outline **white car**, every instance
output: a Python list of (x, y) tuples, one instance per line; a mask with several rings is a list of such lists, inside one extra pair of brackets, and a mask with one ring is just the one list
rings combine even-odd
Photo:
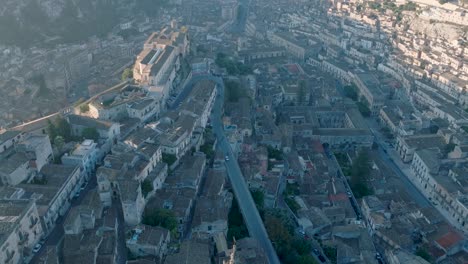
[(229, 157), (227, 156), (225, 156), (225, 161), (229, 161)]
[(40, 250), (42, 246), (39, 242), (38, 244), (35, 245), (33, 249), (33, 253), (38, 253)]

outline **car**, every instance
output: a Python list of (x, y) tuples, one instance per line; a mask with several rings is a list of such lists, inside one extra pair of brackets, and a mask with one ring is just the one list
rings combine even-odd
[(382, 258), (381, 254), (377, 252), (375, 257), (377, 258), (375, 259), (382, 259)]
[(33, 251), (34, 253), (38, 253), (40, 250), (42, 246), (40, 243), (38, 243), (34, 246)]
[(82, 191), (78, 191), (74, 196), (74, 198), (78, 198), (80, 196), (80, 192)]
[(352, 197), (352, 193), (349, 191), (347, 191), (348, 198), (349, 196), (351, 198)]
[(318, 249), (314, 248), (313, 250), (314, 254), (318, 256), (319, 254), (320, 256), (320, 253)]
[(319, 255), (318, 257), (321, 262), (324, 263), (326, 262), (326, 259), (322, 256), (324, 255)]
[(226, 155), (225, 157), (225, 161), (229, 161), (229, 156)]

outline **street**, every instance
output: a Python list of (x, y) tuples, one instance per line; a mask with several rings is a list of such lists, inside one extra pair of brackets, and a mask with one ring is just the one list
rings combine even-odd
[(36, 253), (29, 263), (39, 263), (39, 257), (42, 253), (48, 246), (57, 246), (63, 238), (64, 232), (63, 224), (69, 213), (72, 207), (79, 206), (84, 198), (90, 190), (96, 188), (97, 184), (96, 179), (96, 175), (92, 174), (89, 180), (88, 186), (83, 190), (78, 198), (74, 198), (71, 202), (71, 206), (67, 211), (65, 215), (58, 218), (55, 226), (47, 237), (44, 244), (38, 253)]
[[(217, 147), (227, 156), (229, 157), (229, 161), (226, 161), (226, 170), (236, 197), (248, 230), (251, 237), (256, 239), (263, 248), (270, 264), (279, 264), (280, 262), (267, 233), (252, 197), (237, 162), (237, 158), (233, 154), (229, 144), (224, 135), (221, 120), (221, 116), (223, 111), (224, 89), (224, 84), (220, 78), (216, 78), (218, 84), (217, 86), (219, 95), (216, 100), (212, 113), (212, 125), (219, 142)], [(207, 78), (210, 79), (215, 80), (215, 78)]]
[[(394, 150), (386, 147), (386, 143), (383, 139), (383, 136), (377, 131), (378, 127), (375, 122), (370, 121), (372, 122), (368, 122), (374, 137), (375, 142), (379, 145), (378, 152), (382, 160), (384, 160), (389, 167), (398, 175), (406, 189), (407, 192), (418, 205), (423, 208), (432, 206), (430, 202), (414, 185), (408, 178), (401, 168), (408, 167), (405, 169), (410, 170), (408, 165), (402, 163), (398, 156)], [(396, 162), (401, 163), (397, 165)]]

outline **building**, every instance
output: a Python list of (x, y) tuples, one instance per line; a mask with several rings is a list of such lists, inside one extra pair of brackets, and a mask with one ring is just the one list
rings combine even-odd
[(192, 240), (187, 240), (183, 241), (177, 253), (166, 256), (165, 264), (177, 264), (188, 263), (207, 264), (211, 264), (211, 256), (210, 247), (208, 243), (194, 240), (195, 239), (190, 239)]
[[(155, 129), (161, 133), (158, 139), (161, 145), (162, 152), (168, 154), (174, 155), (179, 158), (183, 156), (191, 147), (191, 142), (197, 120), (197, 118), (192, 115), (182, 113), (171, 120), (170, 119), (169, 124), (161, 123)], [(165, 120), (165, 117), (161, 118)]]
[(192, 223), (192, 236), (200, 238), (205, 239), (211, 238), (214, 234), (218, 233), (222, 233), (227, 236), (228, 222), (227, 224), (229, 210), (232, 198), (227, 200), (220, 196), (214, 200), (213, 197), (202, 197), (197, 200), (193, 218)]
[(16, 185), (22, 182), (27, 181), (36, 173), (41, 170), (43, 166), (49, 163), (53, 158), (51, 143), (47, 135), (39, 135), (27, 134), (20, 137), (21, 141), (16, 143), (15, 147), (3, 152), (0, 158), (0, 177), (3, 184), (12, 185)]
[(79, 182), (82, 175), (79, 166), (71, 166), (63, 165), (49, 164), (44, 166), (36, 177), (37, 179), (35, 184), (19, 184), (18, 187), (23, 189), (29, 195), (36, 200), (41, 223), (45, 232), (50, 232), (53, 228), (59, 216), (63, 216), (69, 209), (71, 204), (70, 202), (79, 190), (80, 188)]
[(458, 167), (451, 165), (447, 174), (446, 171), (447, 161), (442, 159), (439, 149), (423, 149), (415, 152), (411, 165), (411, 180), (432, 203), (446, 212), (446, 216), (464, 230), (467, 231), (468, 227), (467, 221), (468, 217), (468, 193), (463, 186), (468, 180), (468, 166)]
[(358, 89), (359, 93), (365, 101), (371, 111), (372, 115), (378, 115), (380, 110), (383, 106), (385, 101), (385, 95), (382, 91), (380, 87), (381, 85), (379, 81), (373, 74), (367, 73), (356, 73), (352, 75), (353, 77), (352, 81)]
[(99, 134), (99, 138), (106, 141), (111, 142), (118, 139), (120, 135), (120, 127), (119, 123), (115, 123), (113, 122), (96, 119), (84, 116), (74, 115), (68, 115), (67, 119), (71, 127), (71, 131), (73, 136), (78, 136), (78, 137), (82, 136), (83, 130), (86, 129), (92, 128), (96, 129)]
[(16, 264), (23, 263), (23, 257), (30, 256), (32, 249), (44, 234), (44, 232), (40, 223), (40, 219), (36, 205), (34, 200), (0, 200), (0, 217), (1, 235), (0, 244), (2, 248), (0, 255), (0, 263)]
[(14, 143), (19, 142), (21, 139), (22, 135), (21, 131), (9, 130), (7, 130), (0, 133), (0, 153), (4, 152), (5, 151), (14, 145)]
[(126, 242), (127, 247), (134, 256), (139, 257), (151, 256), (156, 257), (160, 260), (167, 254), (168, 249), (168, 245), (170, 242), (170, 231), (164, 228), (160, 227), (155, 227), (144, 225), (139, 225), (131, 230), (130, 238)]
[(268, 31), (267, 33), (267, 37), (270, 42), (277, 46), (279, 46), (285, 48), (287, 52), (291, 54), (296, 57), (302, 61), (304, 61), (306, 53), (307, 47), (306, 43), (299, 41), (293, 36), (289, 33), (283, 32), (276, 32)]
[(188, 35), (185, 29), (176, 29), (174, 24), (171, 28), (167, 27), (158, 32), (151, 34), (144, 44), (144, 49), (137, 57), (133, 70), (133, 77), (138, 83), (144, 85), (153, 97), (161, 98), (164, 104), (172, 88), (173, 84), (176, 79), (176, 73), (180, 66), (181, 60), (187, 53), (189, 49), (189, 44)]
[(140, 183), (135, 180), (122, 180), (118, 182), (118, 187), (120, 195), (120, 199), (122, 206), (124, 218), (126, 224), (131, 226), (139, 224), (141, 220), (145, 206), (145, 201), (141, 189)]
[(69, 165), (80, 166), (85, 176), (86, 181), (91, 177), (91, 173), (94, 172), (97, 162), (98, 162), (97, 155), (98, 150), (97, 145), (94, 141), (90, 139), (86, 139), (80, 144), (76, 146), (76, 147), (70, 154), (66, 153), (61, 157), (62, 164)]
[(432, 148), (437, 148), (441, 149), (447, 144), (442, 136), (435, 134), (429, 134), (427, 135), (397, 136), (395, 149), (399, 154), (403, 162), (411, 162), (413, 158), (415, 151), (420, 150)]
[(196, 126), (204, 128), (206, 127), (210, 114), (214, 104), (217, 92), (216, 83), (212, 81), (207, 80), (203, 80), (196, 83), (193, 88), (190, 94), (180, 107), (179, 111), (193, 114), (197, 117), (197, 121)]
[(81, 234), (85, 230), (94, 229), (95, 225), (96, 218), (94, 210), (86, 206), (79, 206), (71, 208), (63, 225), (65, 234), (72, 235), (76, 235)]

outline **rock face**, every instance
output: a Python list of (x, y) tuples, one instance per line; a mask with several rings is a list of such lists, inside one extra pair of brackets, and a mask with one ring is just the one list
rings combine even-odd
[(432, 38), (439, 38), (444, 39), (451, 42), (460, 39), (464, 37), (464, 32), (467, 29), (462, 26), (445, 23), (437, 22), (433, 22), (420, 18), (416, 17), (409, 21), (410, 28), (415, 32), (424, 34)]

